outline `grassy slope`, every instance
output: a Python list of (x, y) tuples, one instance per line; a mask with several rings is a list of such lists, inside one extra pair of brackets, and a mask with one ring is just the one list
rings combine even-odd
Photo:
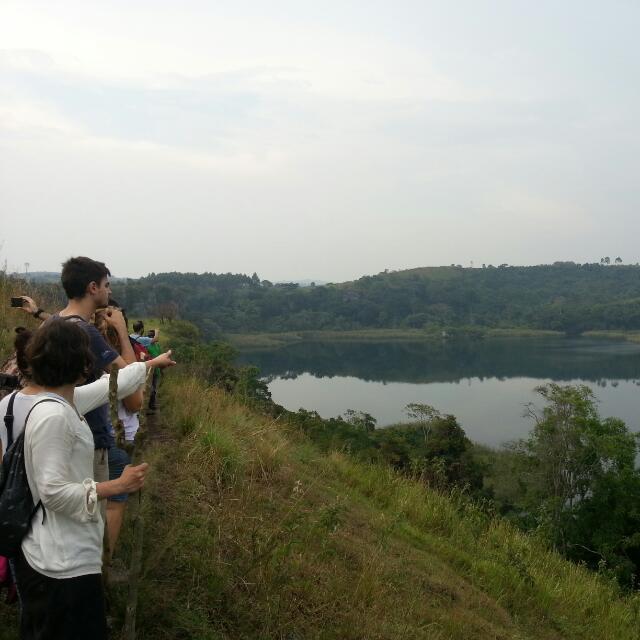
[(624, 599), (613, 585), (565, 561), (500, 520), (492, 520), (460, 498), (441, 496), (384, 468), (359, 464), (341, 453), (321, 454), (300, 433), (248, 410), (223, 393), (188, 379), (174, 378), (162, 389), (166, 427), (176, 439), (154, 445), (147, 456), (155, 467), (144, 505), (147, 521), (145, 571), (139, 616), (140, 638), (420, 638), (509, 639), (604, 638), (629, 639), (637, 637), (638, 599)]

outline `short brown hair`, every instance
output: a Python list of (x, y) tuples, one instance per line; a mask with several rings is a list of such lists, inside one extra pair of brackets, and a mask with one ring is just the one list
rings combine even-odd
[(26, 357), (28, 362), (31, 379), (38, 385), (49, 387), (58, 387), (69, 384), (75, 383), (89, 375), (92, 369), (94, 360), (89, 347), (89, 339), (85, 331), (74, 322), (58, 318), (45, 322), (33, 335), (26, 349)]
[(91, 282), (98, 284), (105, 278), (111, 275), (109, 270), (103, 262), (96, 261), (87, 257), (81, 256), (71, 258), (62, 264), (61, 283), (69, 299), (82, 298), (86, 295), (86, 289)]

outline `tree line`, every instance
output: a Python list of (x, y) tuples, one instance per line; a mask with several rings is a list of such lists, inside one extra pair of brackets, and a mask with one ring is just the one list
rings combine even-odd
[(444, 328), (508, 328), (521, 327), (560, 331), (576, 335), (588, 330), (623, 330), (640, 328), (640, 265), (562, 262), (546, 265), (525, 267), (507, 266), (479, 268), (438, 267), (379, 273), (346, 283), (301, 287), (294, 283), (273, 283), (254, 275), (203, 273), (155, 273), (114, 286), (114, 293), (132, 315), (184, 318), (196, 323), (208, 338), (226, 333), (277, 332), (315, 330), (351, 330), (385, 328), (405, 328), (438, 331)]

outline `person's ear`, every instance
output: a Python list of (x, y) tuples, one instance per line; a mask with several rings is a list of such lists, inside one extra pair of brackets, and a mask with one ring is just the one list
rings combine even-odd
[(95, 281), (91, 281), (87, 286), (86, 293), (91, 295), (96, 293), (98, 289), (98, 285)]

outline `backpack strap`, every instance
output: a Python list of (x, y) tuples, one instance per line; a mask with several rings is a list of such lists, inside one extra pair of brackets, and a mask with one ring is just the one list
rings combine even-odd
[(11, 446), (14, 440), (13, 433), (13, 426), (14, 420), (13, 409), (15, 398), (18, 392), (16, 391), (12, 393), (7, 406), (7, 411), (4, 417), (4, 421), (7, 432), (7, 449)]
[(45, 402), (56, 402), (59, 404), (63, 405), (63, 402), (54, 398), (47, 397), (40, 400), (33, 405), (30, 409), (25, 419), (24, 423), (24, 427), (23, 431), (24, 431), (26, 435), (26, 429), (29, 417), (34, 409), (39, 405)]

